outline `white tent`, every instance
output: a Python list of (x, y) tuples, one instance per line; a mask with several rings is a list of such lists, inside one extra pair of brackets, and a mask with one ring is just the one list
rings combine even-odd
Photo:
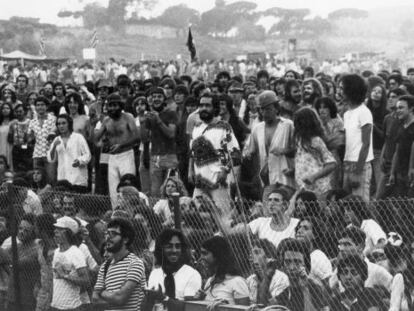
[(26, 60), (30, 61), (31, 60), (42, 60), (46, 59), (46, 56), (45, 55), (39, 56), (37, 55), (33, 55), (17, 50), (15, 51), (1, 55), (0, 54), (0, 58), (4, 59), (15, 60)]

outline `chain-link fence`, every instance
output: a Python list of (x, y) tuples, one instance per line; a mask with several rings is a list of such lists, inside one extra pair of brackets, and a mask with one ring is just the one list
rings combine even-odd
[[(47, 191), (38, 195), (31, 190), (8, 185), (0, 191), (0, 241), (2, 245), (0, 253), (0, 275), (1, 311), (6, 307), (6, 300), (25, 303), (30, 295), (34, 304), (50, 305), (53, 280), (52, 260), (55, 247), (53, 222), (64, 215), (74, 217), (82, 227), (79, 244), (84, 244), (96, 264), (89, 266), (93, 270), (105, 260), (105, 224), (112, 218), (120, 217), (131, 219), (136, 236), (130, 250), (144, 259), (147, 279), (154, 265), (153, 249), (156, 238), (163, 229), (173, 227), (182, 230), (188, 241), (192, 255), (192, 264), (200, 273), (205, 281), (208, 275), (205, 263), (199, 260), (202, 244), (207, 239), (215, 235), (224, 236), (228, 242), (241, 274), (254, 288), (249, 288), (252, 302), (258, 302), (261, 288), (256, 285), (260, 278), (273, 276), (268, 289), (267, 304), (275, 304), (271, 288), (283, 281), (277, 273), (287, 273), (292, 288), (294, 288), (295, 272), (299, 280), (302, 273), (316, 282), (310, 288), (312, 295), (321, 298), (313, 304), (320, 306), (331, 301), (342, 302), (340, 293), (356, 284), (346, 280), (350, 268), (354, 274), (360, 273), (362, 280), (370, 287), (381, 288), (369, 300), (370, 304), (376, 301), (373, 297), (380, 297), (380, 309), (388, 308), (386, 302), (391, 296), (391, 275), (412, 269), (410, 265), (398, 268), (402, 261), (411, 262), (411, 244), (414, 240), (413, 199), (392, 199), (366, 203), (356, 196), (344, 197), (339, 193), (329, 193), (326, 201), (318, 201), (302, 193), (289, 202), (281, 198), (269, 196), (265, 202), (231, 202), (231, 214), (228, 222), (224, 221), (217, 205), (204, 195), (194, 197), (149, 198), (135, 190), (120, 192), (116, 209), (112, 210), (110, 198), (105, 196)], [(295, 268), (298, 262), (291, 263), (287, 257), (289, 251), (304, 252), (304, 271)], [(369, 262), (367, 268), (356, 269), (354, 264), (362, 261), (345, 261), (350, 255), (357, 255)], [(33, 242), (31, 251), (26, 250), (28, 240)], [(298, 246), (291, 240), (295, 238), (300, 242)], [(34, 227), (21, 225), (25, 221)], [(317, 294), (319, 287), (325, 294)], [(33, 214), (37, 217), (29, 218), (28, 214)], [(303, 295), (296, 299), (303, 301)], [(27, 288), (32, 288), (29, 294)]]

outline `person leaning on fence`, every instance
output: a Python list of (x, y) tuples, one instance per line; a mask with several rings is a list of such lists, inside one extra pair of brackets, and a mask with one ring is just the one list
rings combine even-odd
[[(365, 257), (363, 252), (365, 247), (366, 234), (362, 230), (353, 226), (345, 229), (342, 233), (338, 243), (338, 247), (339, 251), (338, 256), (338, 260), (347, 256), (348, 255), (357, 255), (364, 259), (367, 264), (368, 270), (368, 275), (365, 283), (365, 287), (380, 287), (389, 292), (392, 280), (391, 274), (383, 267), (371, 262)], [(336, 267), (329, 281), (329, 286), (334, 293), (339, 293), (345, 290), (338, 277), (338, 271)]]
[(197, 300), (205, 300), (211, 302), (211, 307), (221, 304), (226, 304), (249, 305), (249, 289), (246, 281), (241, 275), (239, 268), (228, 241), (224, 238), (219, 236), (215, 236), (204, 241), (201, 246), (201, 254), (200, 261), (205, 264), (211, 276), (207, 280), (202, 291), (198, 292), (195, 298)]
[(117, 218), (111, 220), (108, 224), (106, 234), (106, 250), (109, 254), (109, 258), (101, 265), (93, 292), (92, 299), (94, 304), (102, 306), (104, 310), (119, 310), (134, 311), (139, 310), (144, 297), (145, 279), (145, 270), (143, 262), (134, 254), (128, 250), (135, 237), (135, 233), (131, 224), (127, 219)]
[(338, 276), (344, 287), (344, 292), (338, 294), (330, 301), (330, 309), (337, 311), (378, 311), (383, 308), (382, 304), (381, 297), (374, 288), (365, 287), (364, 283), (368, 276), (368, 268), (366, 263), (359, 255), (353, 254), (355, 255), (349, 255), (339, 260), (338, 265)]
[(154, 254), (156, 268), (152, 271), (149, 277), (147, 295), (149, 300), (153, 299), (156, 303), (165, 302), (168, 307), (170, 300), (193, 300), (197, 292), (201, 289), (202, 281), (200, 273), (190, 266), (190, 250), (185, 237), (180, 231), (173, 229), (165, 229), (158, 237), (156, 242)]
[(292, 311), (317, 310), (329, 310), (328, 308), (327, 293), (324, 288), (323, 285), (309, 277), (311, 266), (311, 260), (309, 248), (306, 242), (290, 238), (289, 238), (282, 241), (278, 249), (278, 254), (281, 266), (282, 266), (281, 270), (289, 277), (290, 286), (288, 295), (284, 295), (285, 301), (281, 301), (281, 305), (287, 306)]

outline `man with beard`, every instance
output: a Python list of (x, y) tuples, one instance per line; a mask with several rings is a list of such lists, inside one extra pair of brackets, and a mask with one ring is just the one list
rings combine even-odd
[(109, 191), (112, 204), (115, 207), (117, 195), (116, 189), (122, 176), (126, 174), (136, 175), (136, 171), (133, 147), (139, 140), (139, 133), (133, 117), (131, 114), (122, 111), (122, 98), (117, 94), (111, 94), (107, 99), (107, 104), (108, 116), (103, 120), (100, 128), (95, 131), (94, 138), (96, 144), (105, 134), (109, 142), (108, 176)]
[(182, 232), (175, 229), (166, 229), (161, 232), (156, 241), (154, 254), (155, 258), (155, 263), (158, 267), (153, 270), (149, 277), (147, 295), (157, 302), (162, 302), (167, 296), (168, 299), (187, 300), (194, 297), (201, 288), (202, 284), (202, 279), (200, 273), (190, 266), (190, 249)]
[[(151, 181), (151, 195), (155, 197), (160, 197), (160, 188), (169, 172), (176, 169), (178, 165), (176, 141), (175, 140), (178, 121), (177, 112), (166, 109), (165, 94), (163, 89), (155, 86), (150, 92), (153, 102), (153, 111), (147, 113), (147, 119), (143, 126), (142, 136), (144, 141), (150, 140), (152, 144), (150, 165)], [(148, 135), (150, 130), (151, 134)]]
[(313, 108), (316, 100), (324, 95), (323, 92), (323, 88), (321, 84), (317, 79), (313, 78), (308, 78), (303, 82), (302, 89), (302, 95), (303, 101), (300, 105), (300, 108), (305, 107)]
[(98, 275), (97, 281), (94, 288), (92, 299), (94, 304), (102, 306), (104, 310), (119, 310), (134, 311), (139, 310), (144, 296), (145, 280), (145, 271), (143, 261), (130, 251), (129, 248), (133, 241), (135, 236), (134, 230), (131, 224), (128, 220), (120, 218), (112, 219), (108, 224), (108, 228), (105, 234), (106, 240), (106, 250), (111, 254), (111, 258), (101, 265)]
[(135, 116), (136, 116), (136, 112), (134, 111), (132, 103), (133, 99), (130, 93), (131, 91), (131, 80), (127, 75), (123, 74), (122, 74), (117, 77), (117, 89), (118, 93), (121, 97), (123, 103), (124, 111), (130, 113)]
[(210, 197), (214, 202), (218, 209), (219, 217), (223, 225), (227, 224), (230, 220), (231, 206), (227, 178), (233, 166), (239, 165), (241, 161), (241, 155), (239, 146), (231, 127), (227, 122), (213, 118), (219, 113), (219, 101), (217, 97), (208, 93), (201, 96), (199, 106), (199, 115), (202, 123), (195, 127), (192, 133), (192, 140), (190, 144), (191, 152), (192, 156), (189, 165), (189, 181), (193, 181), (195, 188), (193, 198), (204, 194)]

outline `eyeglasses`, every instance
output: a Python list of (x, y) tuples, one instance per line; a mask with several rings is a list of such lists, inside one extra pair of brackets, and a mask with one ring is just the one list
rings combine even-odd
[(110, 238), (114, 238), (119, 235), (120, 237), (121, 233), (116, 231), (111, 230), (107, 230), (105, 233), (105, 236), (109, 236)]

